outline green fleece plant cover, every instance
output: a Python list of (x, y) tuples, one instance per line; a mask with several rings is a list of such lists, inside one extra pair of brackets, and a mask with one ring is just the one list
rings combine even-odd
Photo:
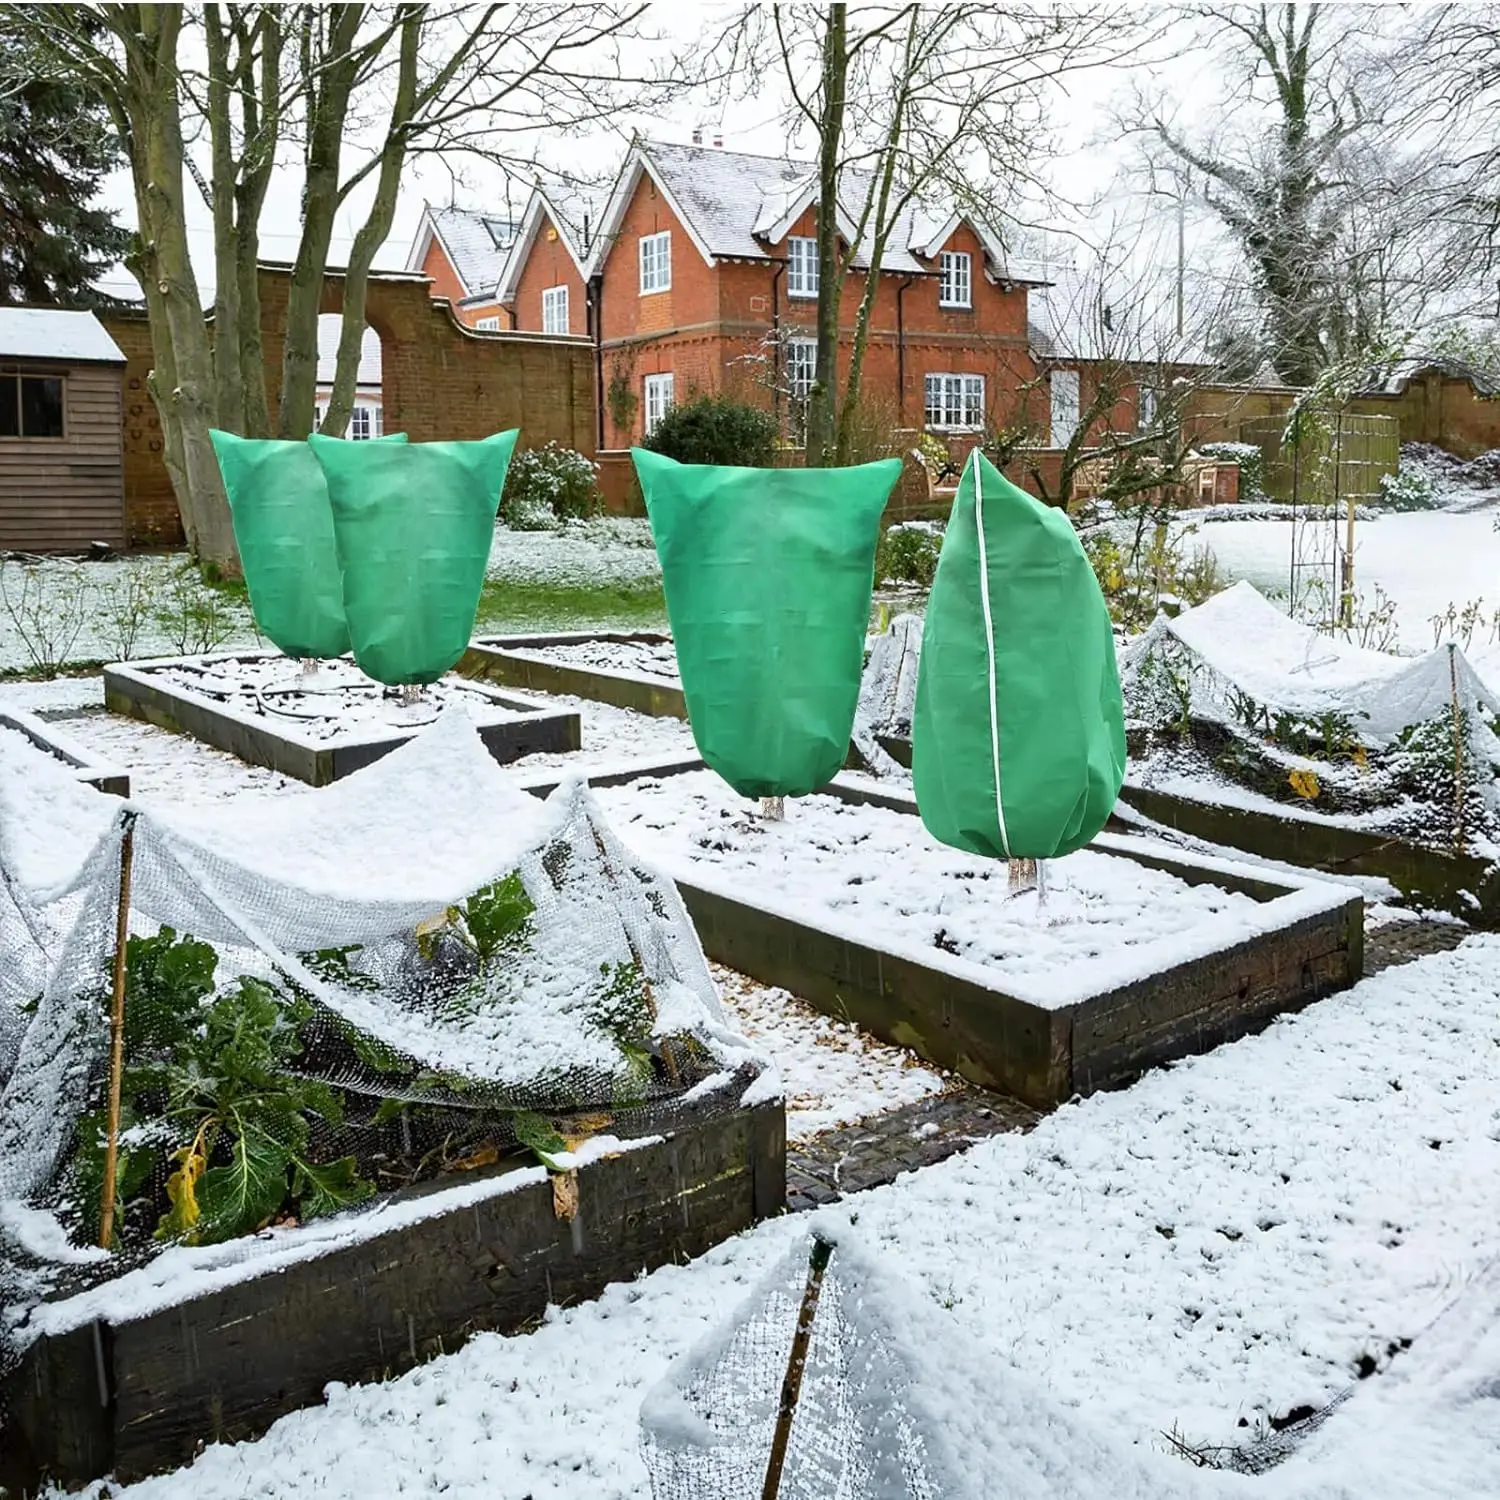
[(311, 437), (309, 443), (326, 477), (343, 588), (343, 606), (355, 659), (364, 673), (388, 686), (436, 681), (457, 662), (469, 645), (485, 574), (499, 501), (518, 434), (514, 429), (480, 441), (417, 443), (399, 446)]
[(901, 471), (896, 459), (839, 469), (767, 469), (684, 464), (637, 448), (632, 452), (663, 571), (666, 600), (693, 735), (704, 760), (742, 796), (804, 796), (827, 782), (845, 762), (860, 685), (881, 513)]
[(1122, 785), (1126, 755), (1121, 692), (1108, 611), (1092, 569), (1067, 516), (1018, 489), (976, 450), (965, 467), (943, 543), (925, 619), (913, 724), (912, 765), (915, 794), (924, 825), (939, 841), (985, 857), (1058, 858), (1088, 843), (1107, 821)]
[[(320, 465), (306, 442), (250, 439), (212, 429), (211, 436), (230, 505), (235, 536), (252, 608), (259, 630), (288, 656), (332, 660), (350, 649), (327, 483)], [(390, 445), (407, 443), (404, 433), (377, 440)]]

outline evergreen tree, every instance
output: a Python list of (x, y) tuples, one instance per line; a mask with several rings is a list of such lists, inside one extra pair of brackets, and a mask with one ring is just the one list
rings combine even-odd
[(125, 256), (130, 237), (107, 210), (91, 207), (104, 175), (124, 159), (104, 105), (73, 80), (45, 76), (27, 67), (26, 48), (13, 36), (0, 36), (0, 303), (95, 304), (110, 300), (91, 286), (96, 279)]

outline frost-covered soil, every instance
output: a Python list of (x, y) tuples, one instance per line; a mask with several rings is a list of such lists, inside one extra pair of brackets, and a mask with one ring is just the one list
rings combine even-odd
[(619, 641), (597, 639), (539, 647), (510, 647), (516, 655), (590, 669), (601, 669), (633, 675), (657, 678), (676, 684), (680, 679), (675, 649), (671, 642)]
[(402, 705), (398, 691), (371, 680), (348, 658), (319, 663), (313, 672), (304, 674), (299, 663), (275, 652), (266, 655), (240, 656), (171, 665), (143, 663), (136, 667), (154, 682), (262, 722), (268, 728), (291, 739), (320, 744), (375, 738), (388, 734), (409, 733), (436, 719), (443, 708), (460, 702), (477, 725), (516, 721), (526, 711), (504, 707), (490, 692), (452, 674), (424, 688), (416, 704)]
[(1123, 956), (1165, 965), (1181, 960), (1181, 940), (1211, 930), (1225, 946), (1259, 929), (1261, 904), (1210, 885), (1194, 886), (1121, 857), (1086, 850), (1049, 864), (1047, 901), (1040, 908), (1034, 895), (1008, 898), (1005, 862), (969, 857), (940, 845), (909, 815), (817, 796), (790, 802), (785, 822), (768, 822), (710, 771), (601, 788), (597, 794), (613, 828), (622, 839), (678, 877), (712, 873), (728, 888), (840, 926), (862, 939), (931, 958), (935, 949), (983, 967), (998, 981), (1022, 986), (1041, 1003), (1067, 1003), (1078, 986), (1117, 983)]
[[(1486, 620), (1463, 646), (1480, 650), (1497, 643), (1495, 619), (1500, 610), (1500, 531), (1495, 530), (1496, 512), (1435, 511), (1388, 515), (1356, 525), (1355, 578), (1367, 604), (1373, 601), (1376, 584), (1396, 603), (1400, 648), (1412, 652), (1431, 650), (1445, 634), (1434, 632), (1433, 617), (1446, 615), (1450, 603), (1459, 611), (1477, 600)], [(1209, 522), (1201, 524), (1190, 541), (1207, 545), (1230, 580), (1246, 579), (1269, 596), (1287, 598), (1293, 526), (1279, 521)], [(1190, 513), (1183, 518), (1183, 526), (1196, 524)]]
[(955, 1079), (927, 1066), (906, 1050), (881, 1044), (850, 1023), (829, 1018), (780, 988), (764, 986), (719, 965), (710, 965), (731, 1021), (739, 1032), (771, 1055), (785, 1087), (788, 1138), (796, 1141), (912, 1103), (953, 1086)]
[(489, 579), (566, 586), (626, 585), (659, 581), (661, 574), (648, 521), (643, 518), (600, 517), (567, 523), (555, 531), (518, 531), (496, 526), (486, 573)]
[[(1205, 1492), (1294, 1500), (1483, 1500), (1500, 1472), (1500, 1306), (1492, 1267), (1500, 1242), (1493, 1211), (1500, 1185), (1500, 938), (1481, 937), (1456, 952), (1382, 975), (1239, 1043), (1057, 1111), (1030, 1134), (998, 1136), (945, 1163), (846, 1201), (838, 1212), (890, 1270), (928, 1300), (933, 1327), (962, 1326), (1060, 1410), (1052, 1441), (1066, 1446), (1071, 1412)], [(598, 1301), (554, 1312), (533, 1335), (479, 1335), (464, 1350), (379, 1386), (330, 1388), (326, 1406), (286, 1417), (259, 1443), (211, 1448), (190, 1468), (116, 1492), (132, 1500), (303, 1500), (443, 1493), (458, 1500), (644, 1500), (651, 1494), (635, 1442), (640, 1397), (706, 1329), (720, 1325), (759, 1275), (807, 1231), (804, 1219), (770, 1221), (694, 1262), (611, 1288)], [(1354, 1385), (1356, 1393), (1282, 1466), (1258, 1480), (1202, 1475), (1163, 1453), (1169, 1430), (1196, 1444), (1243, 1444), (1266, 1419), (1326, 1404)], [(1059, 1500), (1117, 1500), (1116, 1475), (1102, 1471), (1093, 1486), (1057, 1490)]]
[[(69, 738), (96, 752), (100, 758), (129, 771), (134, 794), (190, 802), (219, 800), (249, 790), (295, 789), (302, 785), (277, 773), (253, 766), (198, 741), (105, 711), (101, 676), (91, 675), (51, 681), (0, 683), (0, 706), (24, 707), (57, 724)], [(690, 756), (696, 753), (688, 726), (680, 720), (656, 718), (571, 697), (524, 694), (547, 709), (579, 711), (583, 746), (577, 754), (539, 753), (512, 763), (506, 770), (519, 779), (530, 780), (559, 769)]]

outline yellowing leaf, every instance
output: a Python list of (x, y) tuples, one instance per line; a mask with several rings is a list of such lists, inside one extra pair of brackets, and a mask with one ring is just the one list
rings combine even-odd
[(1289, 774), (1289, 783), (1295, 794), (1306, 800), (1314, 800), (1320, 793), (1320, 783), (1316, 774), (1310, 770), (1296, 769)]
[(194, 1232), (202, 1215), (196, 1192), (197, 1184), (207, 1165), (207, 1155), (204, 1146), (204, 1136), (201, 1130), (192, 1143), (173, 1152), (173, 1159), (179, 1163), (178, 1168), (167, 1178), (166, 1189), (172, 1207), (162, 1220), (157, 1231), (158, 1238), (184, 1237), (190, 1244), (195, 1240)]

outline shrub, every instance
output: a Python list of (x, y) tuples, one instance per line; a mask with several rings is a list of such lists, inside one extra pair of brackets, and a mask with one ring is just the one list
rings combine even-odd
[(942, 528), (931, 523), (909, 522), (895, 524), (886, 530), (881, 537), (876, 560), (876, 580), (883, 583), (907, 583), (928, 589), (932, 584), (943, 539)]
[(1384, 509), (1400, 512), (1424, 511), (1436, 508), (1431, 477), (1420, 469), (1403, 465), (1394, 473), (1381, 475), (1379, 492), (1372, 502)]
[(1265, 498), (1263, 453), (1255, 444), (1232, 442), (1202, 444), (1196, 451), (1203, 457), (1237, 464), (1240, 472), (1240, 500), (1256, 500)]
[(769, 467), (773, 462), (778, 436), (775, 420), (769, 413), (757, 407), (722, 396), (707, 395), (671, 408), (660, 420), (642, 446), (682, 463)]
[(512, 458), (500, 504), (500, 518), (505, 525), (518, 530), (547, 530), (559, 520), (584, 517), (597, 513), (600, 505), (596, 484), (597, 466), (582, 454), (552, 442), (542, 448), (519, 451)]

